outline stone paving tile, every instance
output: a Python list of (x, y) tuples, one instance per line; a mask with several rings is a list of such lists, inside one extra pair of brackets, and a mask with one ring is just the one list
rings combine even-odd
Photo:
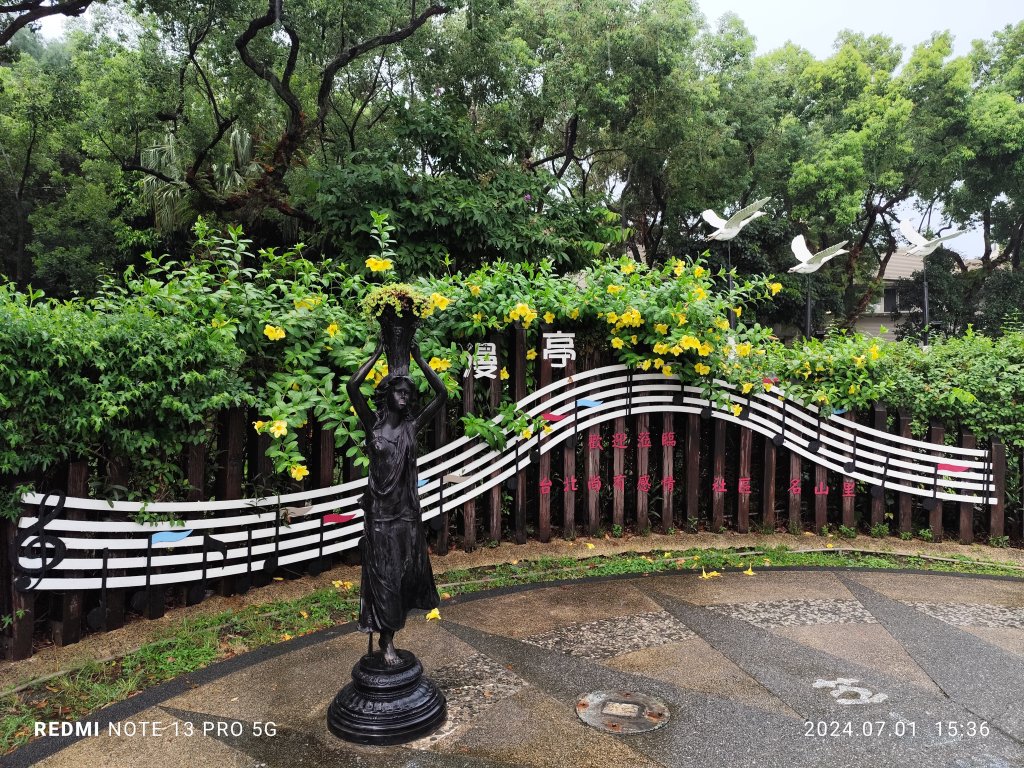
[(439, 742), (461, 731), (483, 712), (502, 700), (517, 693), (526, 683), (517, 675), (480, 653), (473, 653), (462, 661), (442, 668), (430, 674), (430, 679), (437, 684), (446, 698), (448, 714), (445, 724), (435, 733), (406, 745), (413, 749), (431, 749)]
[(545, 587), (486, 599), (443, 605), (441, 611), (444, 619), (475, 627), (491, 633), (516, 638), (527, 637), (583, 621), (625, 616), (657, 610), (658, 606), (647, 598), (634, 582), (598, 582)]
[(595, 660), (606, 659), (644, 649), (693, 638), (694, 634), (664, 611), (657, 611), (575, 624), (524, 638), (524, 642), (543, 648)]
[(984, 641), (1002, 649), (1016, 656), (1024, 657), (1024, 630), (1007, 628), (971, 627), (962, 627), (963, 630)]
[(860, 666), (904, 680), (925, 688), (934, 695), (941, 696), (941, 691), (913, 659), (879, 623), (840, 624), (842, 623), (776, 627), (771, 630), (773, 635), (790, 639), (810, 648), (844, 659)]
[(677, 575), (656, 575), (644, 581), (645, 590), (653, 590), (683, 599), (692, 604), (705, 606), (732, 603), (770, 602), (783, 599), (804, 600), (852, 600), (852, 594), (831, 572), (800, 572), (797, 578), (790, 572), (781, 571), (759, 570), (759, 560), (755, 558), (753, 565), (755, 577), (742, 577), (728, 572), (725, 577), (707, 580), (681, 578)]
[(1024, 629), (1024, 608), (1011, 608), (997, 605), (912, 602), (908, 604), (922, 612), (953, 626)]
[(791, 599), (748, 603), (735, 603), (708, 606), (707, 609), (722, 615), (742, 620), (765, 629), (826, 624), (878, 623), (856, 600)]
[(695, 636), (690, 640), (646, 649), (626, 654), (604, 661), (604, 665), (616, 670), (664, 681), (683, 689), (695, 691), (714, 697), (742, 703), (783, 717), (797, 719), (798, 715), (782, 701), (767, 691), (762, 685), (702, 639)]
[[(664, 768), (665, 763), (654, 760), (637, 749), (633, 739), (604, 734), (580, 721), (573, 706), (567, 706), (530, 685), (513, 696), (507, 697), (485, 713), (456, 739), (448, 740), (438, 749), (458, 758), (464, 753), (482, 758), (507, 761), (518, 768), (593, 768), (597, 766), (619, 766), (631, 768)], [(453, 768), (461, 764), (453, 761)]]
[(842, 575), (849, 581), (861, 584), (885, 596), (905, 603), (924, 602), (932, 603), (940, 594), (943, 601), (948, 603), (1001, 605), (1013, 608), (1024, 608), (1024, 594), (1019, 581), (1005, 581), (934, 573), (930, 574), (899, 574), (898, 577), (886, 572), (850, 572)]

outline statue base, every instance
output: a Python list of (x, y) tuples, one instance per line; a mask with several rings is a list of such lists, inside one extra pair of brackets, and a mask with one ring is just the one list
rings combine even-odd
[(423, 676), (423, 667), (410, 651), (399, 650), (400, 664), (389, 666), (384, 663), (382, 652), (378, 651), (362, 657), (352, 670), (352, 681), (337, 694), (328, 709), (327, 724), (332, 734), (349, 742), (374, 745), (394, 745), (410, 742), (434, 732), (445, 721), (447, 714), (446, 700), (435, 684)]

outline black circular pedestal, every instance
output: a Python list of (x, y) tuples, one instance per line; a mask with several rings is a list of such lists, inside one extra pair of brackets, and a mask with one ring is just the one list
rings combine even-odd
[(337, 694), (328, 709), (327, 726), (335, 736), (354, 743), (378, 745), (392, 745), (410, 742), (435, 731), (445, 720), (447, 715), (446, 700), (433, 682), (423, 677), (423, 667), (411, 652), (399, 649), (400, 665), (386, 666), (381, 652), (363, 656), (352, 670), (352, 681)]

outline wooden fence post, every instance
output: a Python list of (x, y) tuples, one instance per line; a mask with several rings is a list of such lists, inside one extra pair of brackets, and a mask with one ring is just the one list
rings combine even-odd
[[(552, 486), (548, 484), (546, 493), (542, 489), (538, 496), (538, 523), (537, 532), (538, 540), (542, 543), (550, 542), (551, 530), (551, 494)], [(539, 363), (538, 383), (541, 390), (552, 382), (552, 368), (550, 359), (540, 358)], [(541, 482), (546, 481), (551, 484), (551, 451), (539, 455), (538, 465), (539, 469), (538, 475)], [(538, 450), (545, 436), (543, 429), (538, 436)], [(551, 326), (540, 325), (539, 338), (543, 338), (543, 331)], [(545, 396), (541, 398), (540, 403), (546, 402), (549, 398)]]
[[(714, 419), (713, 460), (713, 484), (720, 480), (724, 482), (725, 474), (727, 423), (721, 419)], [(725, 490), (713, 490), (712, 497), (712, 529), (714, 533), (718, 533), (724, 528)]]
[[(573, 437), (563, 443), (563, 479), (564, 485), (563, 508), (563, 539), (575, 539), (576, 473), (576, 451), (578, 435), (578, 409), (574, 409), (575, 413)], [(565, 375), (571, 380), (575, 373), (575, 360), (566, 360)]]
[[(126, 590), (122, 588), (108, 588), (105, 593), (105, 600), (101, 596), (101, 606), (86, 613), (86, 624), (89, 628), (110, 631), (121, 628), (124, 624), (126, 597)], [(111, 455), (107, 462), (107, 485), (127, 488), (129, 481), (128, 460), (121, 456)], [(128, 517), (124, 512), (103, 513), (103, 519), (122, 522)], [(109, 577), (124, 575), (124, 570), (116, 569), (108, 573)]]
[[(971, 544), (974, 540), (974, 528), (973, 524), (974, 506), (973, 502), (961, 501), (959, 505), (959, 540), (961, 544)], [(973, 449), (976, 447), (976, 437), (971, 431), (965, 428), (960, 428), (960, 446), (964, 448)]]
[[(268, 432), (256, 433), (251, 424), (246, 425), (243, 440), (245, 446), (249, 486), (257, 488), (268, 483), (271, 479), (273, 474), (273, 463), (267, 456), (267, 452), (271, 444), (271, 436)], [(248, 415), (251, 422), (255, 422), (259, 417), (259, 413), (254, 409), (250, 409)]]
[[(899, 531), (902, 533), (907, 532), (912, 532), (912, 507), (913, 499), (911, 494), (900, 492), (898, 498)], [(897, 421), (898, 433), (900, 437), (908, 439), (912, 437), (911, 430), (911, 417), (907, 411), (900, 409), (898, 413)]]
[(820, 535), (826, 526), (828, 521), (827, 514), (827, 505), (829, 489), (828, 484), (828, 472), (827, 468), (819, 464), (815, 464), (815, 485), (814, 489), (815, 507), (815, 532)]
[(996, 504), (991, 505), (990, 520), (990, 539), (1004, 536), (1004, 517), (1006, 490), (1006, 455), (1005, 446), (997, 440), (992, 440), (991, 444), (992, 470), (995, 487)]
[[(216, 494), (218, 500), (233, 500), (242, 498), (245, 460), (247, 444), (252, 445), (246, 438), (252, 437), (258, 448), (250, 448), (249, 455), (255, 466), (260, 467), (265, 459), (265, 447), (260, 445), (255, 433), (250, 436), (246, 429), (246, 413), (240, 408), (235, 407), (223, 412), (219, 421), (218, 448), (218, 466), (216, 482)], [(235, 576), (228, 576), (217, 580), (217, 593), (223, 596), (229, 596), (236, 593), (240, 580)], [(182, 592), (185, 605), (191, 605), (204, 600), (203, 590), (196, 590), (184, 585)]]
[(789, 456), (789, 473), (790, 483), (788, 491), (788, 526), (790, 533), (798, 533), (802, 531), (803, 527), (801, 516), (802, 492), (802, 464), (800, 454), (790, 449)]
[(587, 428), (586, 463), (587, 503), (587, 535), (592, 536), (596, 535), (600, 525), (599, 486), (601, 481), (600, 460), (602, 441), (600, 425), (593, 425)]
[[(619, 417), (614, 420), (614, 432), (612, 444), (612, 508), (612, 526), (619, 526), (620, 531), (625, 527), (625, 497), (624, 484), (626, 447), (616, 447), (615, 443), (616, 439), (623, 440), (628, 445), (628, 437), (625, 417)], [(617, 438), (614, 435), (627, 436)]]
[[(929, 513), (929, 526), (934, 541), (939, 542), (943, 540), (943, 500), (936, 498), (937, 505)], [(945, 430), (945, 425), (939, 421), (932, 419), (929, 425), (929, 441), (940, 448), (944, 446)]]
[[(476, 498), (471, 498), (463, 503), (463, 549), (467, 552), (473, 551), (476, 547)], [(464, 378), (462, 384), (463, 404), (463, 414), (468, 415), (473, 415), (475, 411), (475, 378), (471, 370), (470, 375)]]
[(18, 530), (17, 521), (3, 520), (0, 526), (0, 580), (4, 593), (4, 599), (0, 602), (3, 612), (11, 616), (11, 623), (5, 631), (7, 635), (4, 655), (11, 660), (20, 660), (28, 658), (32, 655), (32, 646), (35, 618), (35, 594), (31, 592), (22, 592), (15, 588), (14, 562), (11, 558), (17, 556), (15, 545)]
[[(517, 402), (524, 398), (526, 394), (526, 330), (516, 322), (513, 332), (514, 338), (514, 376), (513, 399)], [(516, 544), (526, 544), (526, 536), (527, 469), (517, 471), (516, 480), (516, 492), (514, 502), (514, 540)]]
[[(661, 464), (662, 484), (661, 489), (662, 493), (661, 528), (663, 533), (668, 533), (674, 526), (674, 514), (673, 493), (675, 484), (674, 471), (674, 447), (675, 443), (674, 420), (674, 413), (667, 412), (662, 415), (662, 455)], [(673, 479), (666, 484), (665, 478), (669, 477)]]
[[(81, 637), (83, 617), (83, 600), (84, 596), (82, 591), (67, 591), (59, 593), (56, 599), (57, 607), (57, 615), (51, 622), (52, 639), (55, 645), (62, 646), (78, 642)], [(69, 464), (67, 476), (67, 496), (84, 498), (88, 496), (88, 484), (89, 466), (87, 462), (78, 460)], [(84, 520), (86, 516), (81, 511), (70, 509), (64, 514), (67, 520)], [(81, 575), (73, 571), (63, 575), (70, 576)]]
[(320, 424), (316, 422), (313, 433), (313, 456), (312, 461), (314, 469), (312, 480), (315, 488), (327, 488), (334, 485), (335, 453), (335, 445), (334, 432), (325, 428)]
[[(193, 502), (202, 500), (206, 498), (206, 463), (207, 447), (205, 441), (189, 443), (186, 450), (186, 476), (189, 487), (186, 497), (186, 501)], [(200, 439), (197, 434), (196, 439)]]
[[(842, 525), (851, 529), (856, 529), (855, 502), (855, 495), (846, 495), (846, 487), (848, 483), (855, 483), (854, 479), (849, 476), (843, 476), (840, 480), (842, 488), (841, 494)], [(848, 412), (842, 415), (846, 419), (856, 423), (857, 419), (855, 413)], [(853, 441), (857, 440), (856, 432), (853, 432)], [(852, 430), (846, 429), (845, 431), (849, 434)]]
[[(494, 485), (489, 494), (489, 507), (488, 536), (496, 543), (500, 543), (502, 536), (502, 483)], [(489, 380), (489, 403), (492, 417), (496, 414), (501, 404), (502, 390), (502, 385), (500, 377), (496, 375)], [(501, 369), (501, 334), (493, 333), (490, 337), (490, 341), (494, 346), (498, 369)]]
[(686, 425), (686, 444), (685, 448), (686, 462), (686, 524), (694, 526), (695, 533), (699, 525), (700, 463), (700, 438), (701, 426), (700, 417), (696, 414), (688, 414)]
[(636, 505), (636, 525), (639, 533), (646, 534), (650, 529), (648, 504), (649, 500), (649, 490), (644, 490), (650, 488), (649, 461), (649, 453), (651, 444), (649, 426), (649, 416), (646, 412), (636, 416), (636, 440), (637, 444), (636, 453), (637, 458), (636, 475), (637, 482)]
[[(437, 539), (436, 554), (443, 556), (448, 554), (449, 546), (450, 512), (449, 506), (446, 502), (450, 494), (445, 479), (444, 472), (439, 477), (439, 490), (441, 501), (441, 511), (438, 517), (440, 526)], [(434, 426), (434, 449), (441, 449), (448, 441), (448, 418), (447, 407), (440, 409), (435, 417)]]
[(216, 484), (216, 495), (218, 500), (232, 500), (241, 498), (242, 494), (244, 449), (246, 440), (245, 415), (241, 408), (232, 408), (221, 414), (219, 421), (218, 448), (218, 466)]
[(766, 437), (764, 441), (762, 493), (762, 520), (765, 528), (774, 531), (777, 523), (775, 506), (776, 496), (776, 471), (777, 449), (771, 437)]
[[(876, 526), (885, 522), (885, 491), (883, 487), (880, 494), (871, 493), (870, 509), (871, 525)], [(872, 426), (875, 430), (882, 431), (887, 431), (887, 412), (885, 407), (879, 403), (875, 403), (872, 409)]]
[[(738, 533), (749, 533), (750, 496), (750, 485), (752, 440), (753, 434), (751, 430), (741, 427), (740, 432), (739, 459), (739, 470), (737, 486), (736, 529)], [(740, 487), (745, 481), (746, 487)]]

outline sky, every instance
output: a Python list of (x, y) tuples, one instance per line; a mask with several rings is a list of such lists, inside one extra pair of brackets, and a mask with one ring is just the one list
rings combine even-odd
[(791, 41), (807, 49), (819, 59), (832, 54), (836, 34), (844, 29), (870, 34), (881, 33), (891, 37), (909, 51), (912, 46), (927, 40), (934, 31), (950, 30), (955, 36), (955, 56), (969, 53), (972, 39), (989, 38), (993, 31), (1024, 20), (1024, 3), (1019, 0), (859, 0), (855, 2), (830, 0), (696, 0), (712, 27), (724, 13), (734, 12), (758, 40), (758, 54), (774, 50)]

